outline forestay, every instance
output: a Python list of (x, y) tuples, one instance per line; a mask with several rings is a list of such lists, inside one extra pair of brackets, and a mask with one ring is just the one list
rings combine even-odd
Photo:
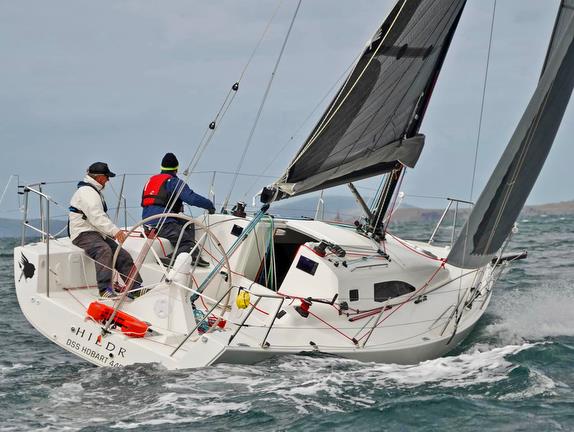
[(395, 6), (389, 16), (377, 31), (340, 90), (290, 165), (283, 177), (273, 185), (280, 190), (280, 197), (301, 194), (388, 172), (400, 163), (412, 168), (419, 158), (424, 142), (424, 136), (417, 133), (432, 90), (466, 1), (462, 0), (401, 0)]
[(471, 213), (468, 220), (447, 259), (450, 264), (462, 268), (478, 268), (489, 262), (508, 236), (540, 172), (552, 145), (572, 92), (574, 84), (574, 0), (562, 0), (541, 76), (537, 87), (507, 147)]

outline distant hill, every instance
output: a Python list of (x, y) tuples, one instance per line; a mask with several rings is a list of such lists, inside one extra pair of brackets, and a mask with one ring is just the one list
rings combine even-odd
[[(353, 197), (345, 196), (330, 196), (324, 198), (324, 220), (336, 220), (350, 224), (364, 215)], [(280, 217), (293, 218), (314, 218), (317, 206), (317, 197), (287, 200), (276, 203), (271, 208), (270, 213)], [(404, 205), (397, 210), (393, 216), (394, 222), (432, 222), (438, 220), (444, 209), (427, 209)], [(574, 201), (570, 201), (531, 206), (525, 206), (521, 214), (524, 217), (543, 215), (565, 215), (574, 214)], [(21, 234), (21, 221), (17, 219), (0, 218), (0, 237), (14, 237), (19, 238)], [(53, 219), (50, 223), (50, 231), (54, 233), (64, 229), (67, 221)], [(28, 228), (27, 233), (28, 238), (39, 237), (39, 235), (32, 230)], [(33, 226), (39, 227), (41, 222), (37, 219), (30, 221)], [(462, 219), (468, 211), (461, 210), (459, 214)], [(367, 204), (370, 204), (371, 198), (366, 198)]]
[[(318, 197), (307, 197), (303, 198), (295, 198), (274, 203), (270, 211), (273, 215), (289, 218), (314, 218), (317, 210), (318, 201)], [(323, 198), (323, 218), (327, 220), (339, 219), (342, 220), (360, 217), (361, 211), (357, 203), (353, 197), (347, 196), (329, 196)], [(365, 198), (368, 205), (370, 202), (371, 198)]]
[(543, 215), (565, 215), (574, 214), (574, 200), (570, 201), (564, 201), (562, 202), (545, 204), (533, 206), (525, 206), (522, 212), (522, 216)]
[[(351, 223), (364, 215), (353, 197), (343, 196), (331, 196), (325, 198), (324, 213), (324, 220), (337, 220)], [(314, 218), (317, 206), (317, 198), (296, 199), (275, 203), (271, 209), (271, 213), (284, 217), (307, 217)], [(430, 209), (411, 206), (403, 204), (393, 215), (393, 220), (397, 222), (428, 222), (438, 220), (445, 208)], [(521, 213), (522, 217), (538, 215), (563, 215), (574, 214), (574, 201), (525, 206)], [(460, 209), (459, 216), (464, 217), (468, 210)], [(371, 199), (366, 199), (368, 205)]]
[[(521, 212), (521, 217), (548, 215), (570, 215), (574, 214), (574, 200), (564, 202), (539, 205), (526, 205)], [(393, 216), (393, 220), (400, 222), (424, 222), (437, 221), (441, 216), (444, 209), (425, 209), (412, 207), (410, 208), (400, 208)], [(463, 218), (468, 214), (468, 209), (461, 209), (459, 212), (460, 217)]]
[[(355, 220), (363, 215), (362, 211), (354, 198), (350, 196), (324, 196), (323, 215), (323, 220), (339, 220), (344, 221)], [(318, 201), (318, 197), (308, 197), (304, 198), (296, 198), (284, 201), (280, 201), (273, 204), (270, 213), (279, 216), (289, 218), (314, 218), (317, 210)], [(370, 206), (372, 197), (364, 197), (365, 202)], [(409, 205), (404, 205), (404, 208), (415, 208)]]

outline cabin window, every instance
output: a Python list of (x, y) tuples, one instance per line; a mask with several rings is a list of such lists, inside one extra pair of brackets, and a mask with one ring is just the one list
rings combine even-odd
[(374, 300), (377, 302), (383, 302), (388, 300), (392, 298), (398, 297), (415, 291), (415, 287), (405, 282), (401, 281), (385, 281), (387, 282), (374, 283)]
[(237, 237), (239, 237), (242, 233), (244, 228), (236, 224), (234, 224), (231, 231), (231, 234)]
[(318, 262), (316, 262), (304, 256), (300, 256), (299, 260), (296, 267), (301, 270), (311, 275), (314, 275), (318, 266)]
[(358, 301), (359, 299), (359, 290), (357, 289), (353, 289), (349, 291), (349, 299), (351, 302)]

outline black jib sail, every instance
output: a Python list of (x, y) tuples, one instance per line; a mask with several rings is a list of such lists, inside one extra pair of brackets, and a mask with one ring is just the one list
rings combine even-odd
[(450, 264), (463, 268), (478, 268), (488, 263), (500, 248), (509, 234), (540, 172), (554, 140), (571, 95), (574, 85), (574, 0), (562, 0), (542, 73), (537, 87), (509, 143), (453, 247), (447, 259)]
[(401, 0), (395, 6), (389, 16), (377, 31), (344, 84), (288, 168), (284, 176), (274, 184), (283, 197), (301, 194), (385, 173), (396, 167), (399, 162), (411, 168), (417, 162), (424, 143), (424, 136), (417, 133), (431, 93), (461, 14), (466, 0)]

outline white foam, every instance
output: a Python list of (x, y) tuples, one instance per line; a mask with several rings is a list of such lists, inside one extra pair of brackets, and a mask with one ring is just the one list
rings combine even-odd
[(400, 387), (412, 387), (427, 384), (431, 384), (443, 387), (463, 387), (480, 383), (490, 383), (505, 379), (510, 371), (517, 366), (504, 358), (534, 346), (530, 344), (524, 344), (485, 349), (481, 346), (474, 347), (472, 352), (464, 353), (457, 356), (447, 357), (427, 361), (414, 365), (377, 365), (375, 369), (383, 375), (375, 378), (381, 385), (389, 385), (391, 381)]
[(565, 282), (544, 283), (538, 287), (527, 290), (521, 290), (507, 291), (496, 297), (496, 301), (491, 305), (492, 312), (498, 316), (497, 322), (488, 326), (485, 330), (489, 334), (497, 337), (502, 343), (520, 343), (526, 340), (541, 340), (548, 337), (565, 336), (574, 336), (574, 290)]
[(505, 394), (500, 397), (501, 400), (522, 400), (542, 395), (547, 396), (555, 396), (558, 394), (555, 390), (558, 385), (552, 379), (538, 371), (530, 370), (529, 373), (529, 378), (532, 383), (529, 387), (521, 391), (512, 393)]
[[(478, 345), (460, 355), (436, 359), (413, 365), (363, 363), (352, 360), (330, 357), (287, 356), (254, 366), (224, 364), (204, 369), (172, 372), (158, 371), (161, 375), (166, 374), (161, 390), (157, 388), (157, 396), (143, 403), (134, 400), (136, 406), (129, 403), (123, 406), (131, 411), (132, 418), (116, 422), (113, 426), (124, 429), (135, 429), (145, 426), (171, 425), (200, 422), (206, 419), (236, 412), (242, 413), (259, 409), (263, 406), (286, 407), (300, 414), (310, 414), (318, 412), (347, 412), (354, 407), (363, 409), (379, 404), (381, 389), (402, 390), (420, 386), (427, 387), (463, 388), (480, 383), (490, 383), (508, 379), (510, 372), (518, 366), (507, 357), (530, 348), (533, 344), (525, 344), (497, 347)], [(62, 395), (56, 399), (57, 405), (81, 395), (84, 400), (98, 397), (99, 388), (92, 388), (85, 393), (80, 384), (67, 384), (58, 389)], [(528, 388), (508, 397), (529, 396), (551, 391), (555, 384), (545, 376), (533, 374), (529, 382)], [(113, 378), (99, 370), (91, 375), (92, 380), (98, 375), (105, 380)], [(128, 385), (131, 380), (122, 375), (122, 385)], [(135, 373), (136, 381), (142, 377)]]
[(0, 366), (0, 373), (3, 375), (10, 373), (16, 370), (28, 368), (30, 366), (22, 363), (14, 363), (14, 364), (7, 366)]
[[(162, 401), (153, 404), (135, 413), (139, 420), (134, 422), (121, 421), (115, 424), (114, 427), (125, 429), (135, 429), (145, 426), (152, 426), (187, 423), (200, 421), (203, 419), (227, 414), (231, 412), (247, 412), (251, 408), (251, 404), (247, 402), (230, 402), (223, 400), (198, 401), (183, 403), (187, 395), (179, 395), (175, 399), (162, 395)], [(168, 408), (173, 409), (179, 414), (169, 412)], [(172, 393), (171, 396), (176, 395)]]
[(50, 393), (50, 397), (52, 401), (52, 406), (56, 407), (70, 403), (77, 403), (81, 402), (84, 391), (83, 386), (79, 383), (64, 383), (62, 386), (52, 389)]
[[(239, 383), (237, 377), (242, 375), (244, 381), (251, 378), (245, 376), (247, 370), (257, 369), (257, 383), (248, 386), (243, 383), (242, 390), (257, 394), (259, 399), (269, 400), (269, 403), (286, 403), (291, 406), (296, 406), (299, 413), (309, 413), (312, 409), (326, 412), (345, 411), (351, 406), (365, 407), (372, 406), (378, 398), (374, 394), (382, 388), (397, 388), (401, 389), (427, 385), (450, 388), (461, 388), (482, 383), (490, 383), (508, 379), (508, 374), (518, 366), (506, 358), (529, 348), (534, 344), (525, 343), (520, 345), (493, 347), (482, 345), (475, 346), (471, 351), (455, 356), (426, 361), (415, 365), (379, 364), (364, 364), (356, 361), (329, 357), (324, 358), (287, 357), (278, 364), (274, 364), (267, 374), (260, 375), (266, 368), (262, 365), (251, 369), (247, 366), (235, 366), (223, 365), (219, 366), (219, 373), (234, 369), (234, 377), (223, 378), (219, 385), (224, 389), (230, 382)], [(353, 393), (352, 388), (362, 388), (360, 395)], [(225, 400), (227, 396), (224, 391), (220, 396)]]

